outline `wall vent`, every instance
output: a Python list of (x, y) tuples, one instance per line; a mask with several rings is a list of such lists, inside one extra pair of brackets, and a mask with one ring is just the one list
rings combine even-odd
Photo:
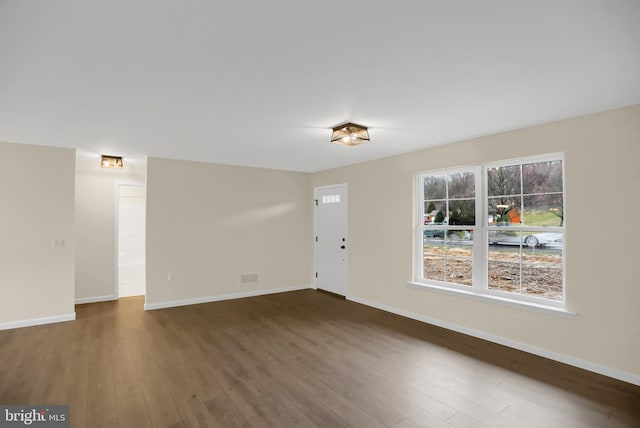
[(240, 283), (243, 284), (255, 283), (258, 282), (258, 274), (256, 273), (252, 273), (250, 274), (241, 274), (240, 277)]

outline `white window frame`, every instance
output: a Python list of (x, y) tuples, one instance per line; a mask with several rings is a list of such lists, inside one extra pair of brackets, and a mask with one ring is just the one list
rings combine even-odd
[[(563, 153), (555, 153), (546, 155), (525, 157), (468, 166), (419, 172), (416, 176), (416, 204), (414, 228), (414, 280), (410, 285), (424, 286), (439, 291), (451, 292), (485, 300), (499, 301), (514, 306), (523, 305), (536, 308), (548, 308), (553, 312), (572, 313), (564, 311), (566, 304), (566, 233), (565, 174), (565, 162)], [(488, 221), (487, 203), (488, 199), (488, 177), (487, 170), (491, 168), (540, 162), (561, 161), (563, 182), (562, 196), (563, 202), (563, 226), (556, 227), (546, 226), (516, 226), (518, 230), (546, 232), (557, 232), (563, 234), (562, 257), (562, 299), (558, 300), (504, 291), (488, 289), (488, 263), (489, 259), (488, 234), (490, 230), (500, 230), (500, 226), (489, 226)], [(463, 172), (475, 172), (475, 190), (476, 222), (475, 226), (452, 226), (446, 225), (424, 226), (424, 176), (455, 174)], [(441, 281), (424, 279), (423, 231), (428, 229), (465, 230), (473, 230), (473, 269), (471, 286)]]
[[(417, 173), (417, 201), (416, 230), (415, 239), (416, 247), (415, 254), (416, 258), (415, 261), (416, 271), (414, 277), (418, 282), (461, 290), (470, 290), (472, 287), (464, 285), (436, 280), (427, 280), (423, 279), (423, 241), (424, 231), (430, 229), (443, 230), (473, 230), (474, 241), (473, 242), (472, 283), (477, 284), (481, 278), (479, 277), (481, 269), (481, 259), (475, 256), (480, 249), (480, 243), (478, 238), (482, 235), (481, 230), (481, 225), (478, 214), (482, 207), (482, 198), (478, 191), (481, 186), (481, 170), (480, 166), (470, 166), (466, 167), (454, 168)], [(427, 176), (434, 176), (447, 175), (467, 172), (473, 172), (475, 180), (475, 225), (455, 226), (451, 226), (447, 224), (431, 226), (424, 225), (424, 178)]]

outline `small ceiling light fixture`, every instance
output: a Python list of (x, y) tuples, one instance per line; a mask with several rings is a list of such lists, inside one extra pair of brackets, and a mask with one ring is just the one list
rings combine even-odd
[(354, 146), (365, 142), (370, 141), (368, 130), (366, 127), (351, 123), (345, 123), (345, 124), (334, 127), (331, 139), (331, 143), (341, 144), (349, 146)]
[(101, 161), (100, 166), (103, 168), (122, 168), (123, 166), (123, 160), (121, 156), (117, 156), (101, 155)]

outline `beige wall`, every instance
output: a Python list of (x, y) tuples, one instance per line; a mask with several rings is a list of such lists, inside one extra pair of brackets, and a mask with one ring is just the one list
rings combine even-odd
[[(74, 190), (75, 150), (19, 144), (0, 143), (0, 159), (2, 163), (0, 170), (0, 313), (0, 328), (29, 324), (34, 320), (43, 319), (40, 323), (74, 316), (73, 296), (74, 290)], [(53, 248), (52, 240), (64, 240), (64, 247)]]
[[(637, 267), (640, 232), (635, 220), (640, 211), (640, 105), (627, 108), (548, 124), (313, 174), (312, 186), (347, 182), (349, 186), (349, 295), (378, 304), (508, 340), (609, 368), (640, 377), (640, 290)], [(572, 320), (493, 304), (406, 286), (412, 278), (412, 252), (415, 174), (421, 171), (562, 151), (565, 155), (566, 227), (566, 280), (568, 308), (578, 313)]]
[[(147, 167), (147, 305), (173, 301), (309, 285), (311, 281), (311, 249), (312, 219), (309, 174), (154, 158), (148, 158)], [(240, 274), (258, 273), (260, 282), (240, 286)], [(168, 281), (168, 273), (175, 274), (175, 280)]]
[(78, 159), (76, 165), (75, 210), (76, 214), (75, 232), (76, 236), (75, 289), (75, 300), (82, 302), (115, 298), (115, 268), (116, 258), (115, 249), (117, 184), (144, 184), (146, 169), (145, 164), (134, 164), (126, 162), (122, 169), (107, 169), (99, 167), (99, 159)]

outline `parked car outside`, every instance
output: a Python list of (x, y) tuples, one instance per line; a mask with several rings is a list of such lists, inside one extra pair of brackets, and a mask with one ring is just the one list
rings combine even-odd
[(531, 248), (540, 247), (555, 244), (562, 244), (563, 233), (545, 232), (528, 234), (523, 232), (522, 234), (512, 231), (498, 230), (500, 231), (490, 231), (488, 236), (489, 244), (508, 245), (520, 245), (522, 237), (522, 244)]
[(424, 237), (427, 238), (444, 238), (445, 234), (445, 230), (439, 229), (428, 229), (424, 230)]
[(442, 240), (447, 236), (447, 241), (451, 243), (451, 242), (455, 241), (460, 244), (470, 245), (473, 243), (471, 233), (466, 230), (454, 230), (432, 229), (426, 229), (423, 233), (423, 241), (425, 244), (430, 241), (431, 242)]

